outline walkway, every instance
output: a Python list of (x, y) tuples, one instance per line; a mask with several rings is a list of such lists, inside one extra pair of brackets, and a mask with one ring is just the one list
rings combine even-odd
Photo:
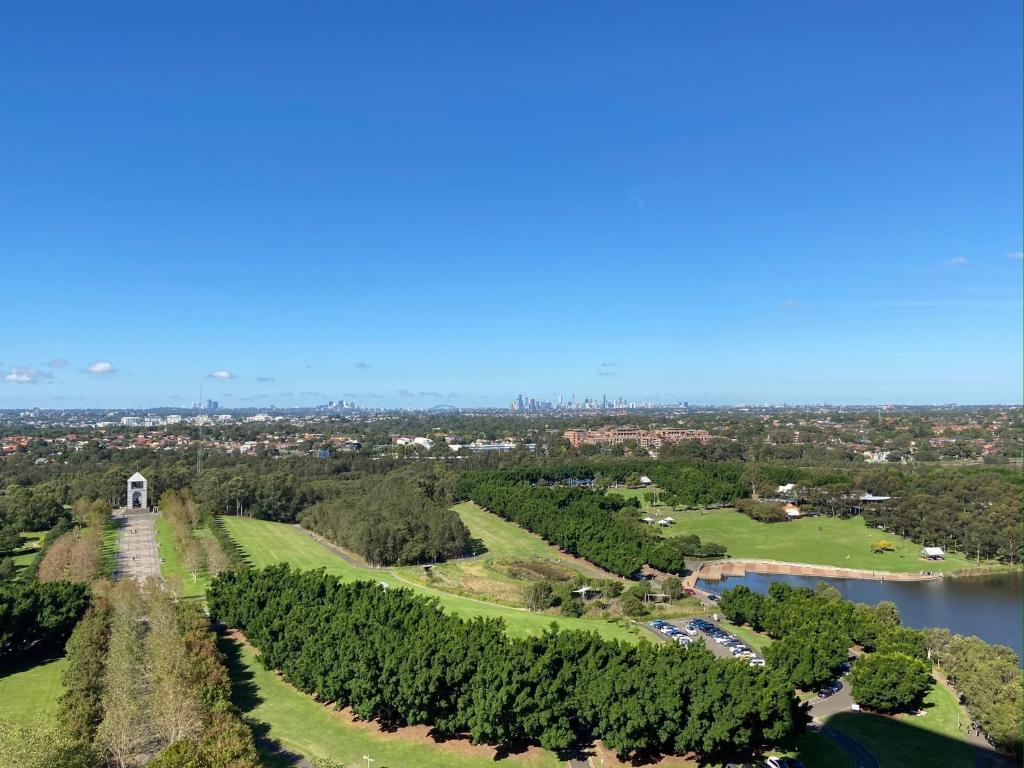
[(160, 578), (160, 562), (156, 543), (155, 514), (146, 510), (121, 511), (114, 517), (122, 519), (119, 535), (119, 546), (114, 579), (131, 578), (137, 581), (140, 585), (150, 576)]

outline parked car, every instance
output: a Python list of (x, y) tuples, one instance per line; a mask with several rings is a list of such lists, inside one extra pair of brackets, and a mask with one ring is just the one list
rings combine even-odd
[(839, 681), (835, 681), (817, 692), (817, 695), (822, 699), (830, 697), (840, 691), (843, 684)]
[(764, 659), (755, 656), (749, 660), (749, 666), (754, 667), (764, 667), (765, 663)]

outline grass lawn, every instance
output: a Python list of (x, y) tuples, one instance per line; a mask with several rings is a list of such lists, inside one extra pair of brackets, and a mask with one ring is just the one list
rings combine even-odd
[(437, 744), (422, 736), (422, 729), (415, 729), (416, 737), (403, 733), (380, 733), (367, 724), (354, 724), (285, 683), (280, 677), (265, 669), (256, 660), (252, 650), (224, 637), (219, 643), (227, 658), (235, 701), (245, 715), (269, 726), (266, 737), (280, 743), (288, 750), (309, 757), (329, 758), (353, 766), (364, 764), (363, 755), (372, 756), (375, 766), (395, 768), (414, 765), (418, 768), (480, 768), (502, 765), (512, 768), (553, 768), (562, 764), (553, 754), (537, 750), (496, 761), (488, 750), (466, 750), (462, 741), (449, 746)]
[[(957, 728), (957, 712), (959, 705), (949, 690), (935, 683), (925, 699), (924, 708), (927, 714), (921, 717), (906, 715), (890, 718), (860, 713), (840, 713), (829, 718), (825, 724), (847, 734), (861, 743), (875, 755), (882, 768), (924, 768), (940, 764), (946, 768), (970, 768), (976, 763), (973, 751)], [(962, 723), (968, 722), (965, 714), (961, 716)]]
[[(188, 600), (205, 600), (205, 595), (210, 579), (206, 572), (200, 572), (194, 582), (191, 574), (180, 561), (180, 554), (176, 547), (170, 523), (163, 515), (157, 515), (155, 522), (155, 528), (159, 554), (162, 559), (160, 566), (161, 575), (165, 578), (179, 578), (182, 586), (181, 598)], [(213, 536), (207, 528), (200, 528), (194, 533), (198, 538), (205, 538)]]
[[(900, 537), (882, 532), (865, 525), (862, 518), (838, 519), (817, 517), (772, 524), (759, 523), (735, 510), (719, 510), (676, 512), (672, 515), (678, 522), (665, 531), (666, 536), (696, 534), (702, 539), (726, 545), (730, 556), (736, 558), (765, 559), (863, 569), (905, 572), (928, 570), (942, 572), (974, 567), (974, 563), (959, 555), (949, 554), (945, 561), (929, 562), (919, 558), (920, 546)], [(883, 538), (894, 543), (894, 551), (878, 554), (871, 553), (870, 544)]]
[(39, 551), (46, 533), (44, 530), (39, 532), (25, 532), (20, 534), (25, 541), (22, 546), (12, 551), (10, 555), (16, 570), (16, 574), (20, 574), (22, 570), (32, 565), (38, 556)]
[(555, 617), (440, 591), (411, 580), (395, 570), (365, 567), (353, 565), (291, 525), (232, 516), (219, 517), (226, 530), (254, 567), (260, 567), (285, 561), (301, 569), (323, 568), (328, 572), (347, 580), (366, 579), (385, 582), (393, 586), (403, 586), (423, 595), (437, 598), (442, 607), (460, 615), (503, 618), (509, 632), (518, 635), (538, 635), (554, 621), (563, 628), (598, 632), (603, 638), (635, 641), (639, 636), (638, 630), (604, 620)]
[(16, 670), (0, 678), (0, 720), (9, 720), (23, 724), (52, 717), (57, 712), (57, 701), (62, 691), (61, 674), (66, 664), (65, 659), (61, 658), (40, 663), (33, 666)]

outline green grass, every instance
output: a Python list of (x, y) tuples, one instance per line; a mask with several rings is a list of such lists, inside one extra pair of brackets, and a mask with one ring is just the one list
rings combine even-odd
[[(486, 548), (485, 557), (491, 558), (510, 557), (524, 559), (541, 559), (556, 560), (572, 566), (575, 562), (572, 558), (534, 534), (479, 507), (474, 502), (464, 502), (453, 507), (470, 531), (472, 538), (481, 540)], [(598, 570), (594, 567), (591, 572)]]
[[(826, 724), (851, 736), (872, 752), (878, 760), (882, 768), (924, 768), (940, 764), (946, 768), (971, 768), (975, 760), (973, 751), (958, 729), (957, 720), (958, 703), (945, 687), (935, 683), (924, 700), (925, 716), (901, 715), (895, 718), (888, 718), (862, 713), (840, 713), (827, 719)], [(961, 723), (968, 723), (966, 715), (961, 714)]]
[[(665, 531), (666, 536), (696, 534), (702, 539), (726, 545), (730, 556), (736, 558), (764, 559), (862, 569), (902, 572), (913, 572), (925, 570), (946, 572), (975, 566), (972, 562), (959, 555), (949, 554), (945, 561), (929, 562), (919, 558), (920, 546), (900, 537), (885, 533), (865, 525), (862, 518), (838, 519), (818, 517), (771, 524), (759, 523), (735, 510), (718, 510), (675, 512), (671, 514), (678, 522)], [(871, 543), (884, 538), (894, 543), (894, 551), (878, 554), (871, 553)]]
[(16, 570), (16, 574), (20, 574), (22, 570), (31, 566), (35, 561), (39, 554), (39, 550), (46, 534), (45, 530), (40, 532), (24, 532), (20, 534), (25, 541), (20, 548), (14, 550), (10, 555)]
[(14, 671), (0, 678), (0, 720), (9, 720), (23, 724), (53, 717), (57, 711), (57, 701), (62, 691), (61, 675), (66, 663), (66, 659), (61, 658)]
[(406, 587), (422, 595), (437, 598), (443, 608), (463, 616), (501, 618), (509, 632), (515, 635), (538, 635), (554, 621), (564, 629), (595, 631), (607, 639), (637, 640), (639, 633), (621, 624), (597, 619), (554, 617), (437, 590), (410, 580), (394, 570), (355, 566), (315, 541), (302, 531), (290, 525), (233, 516), (220, 517), (227, 532), (256, 568), (285, 561), (301, 569), (321, 568), (346, 580), (367, 579), (385, 582), (392, 586)]
[[(165, 579), (179, 579), (182, 586), (181, 597), (187, 600), (205, 600), (205, 594), (210, 581), (209, 574), (203, 570), (199, 572), (194, 582), (190, 573), (181, 562), (169, 520), (162, 515), (157, 515), (155, 522), (155, 527), (158, 550), (161, 559), (160, 568), (161, 576)], [(200, 528), (195, 531), (195, 535), (199, 538), (208, 538), (213, 536), (207, 528)]]
[(116, 569), (119, 544), (120, 527), (125, 522), (122, 520), (114, 520), (112, 519), (104, 528), (101, 534), (101, 545), (102, 573), (108, 577), (112, 577)]
[(499, 761), (484, 753), (463, 754), (459, 748), (400, 733), (382, 733), (348, 722), (332, 710), (286, 684), (279, 676), (265, 669), (257, 662), (253, 650), (225, 637), (220, 644), (227, 658), (232, 680), (235, 701), (245, 715), (269, 726), (266, 737), (278, 742), (290, 751), (300, 753), (309, 758), (328, 758), (354, 766), (364, 764), (363, 755), (370, 755), (381, 768), (408, 766), (424, 768), (481, 768), (502, 765), (508, 768), (554, 768), (561, 764), (553, 754), (534, 750), (530, 754), (513, 756)]

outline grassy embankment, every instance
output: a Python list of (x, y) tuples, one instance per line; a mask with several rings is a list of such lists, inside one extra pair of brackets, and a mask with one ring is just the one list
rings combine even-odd
[(443, 608), (464, 616), (479, 616), (503, 619), (509, 632), (516, 635), (538, 635), (554, 621), (562, 628), (594, 631), (608, 639), (636, 640), (639, 633), (621, 622), (584, 618), (578, 619), (534, 613), (522, 609), (446, 592), (412, 580), (401, 574), (405, 569), (372, 568), (352, 564), (312, 539), (304, 532), (290, 525), (228, 516), (220, 518), (231, 537), (255, 567), (285, 562), (302, 569), (321, 568), (346, 580), (367, 579), (386, 582), (390, 585), (407, 587), (422, 595), (437, 598)]
[[(847, 734), (872, 752), (883, 768), (929, 768), (938, 764), (950, 768), (969, 768), (976, 764), (973, 749), (964, 739), (963, 730), (970, 720), (951, 693), (944, 686), (935, 683), (924, 700), (924, 716), (904, 715), (884, 717), (862, 713), (845, 712), (834, 715), (826, 720), (826, 725)], [(961, 711), (958, 729), (958, 710)]]

